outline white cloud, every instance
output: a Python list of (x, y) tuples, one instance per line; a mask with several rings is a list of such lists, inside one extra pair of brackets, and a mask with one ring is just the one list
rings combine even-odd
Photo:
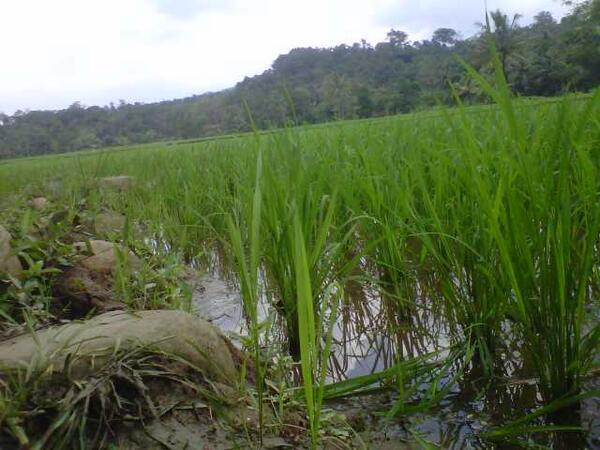
[(461, 0), (460, 3), (452, 1), (428, 0), (421, 0), (417, 2), (409, 0), (394, 0), (377, 15), (377, 23), (404, 30), (410, 34), (412, 39), (425, 39), (430, 37), (434, 30), (440, 27), (447, 27), (457, 29), (465, 38), (479, 31), (476, 22), (485, 22), (485, 10), (492, 11), (498, 9), (511, 16), (517, 13), (523, 16), (519, 23), (525, 24), (530, 23), (535, 15), (541, 11), (550, 11), (556, 18), (560, 18), (568, 11), (568, 7), (564, 6), (560, 0)]
[(151, 0), (150, 3), (160, 12), (165, 15), (185, 20), (207, 11), (214, 10), (228, 10), (234, 7), (236, 0), (223, 0), (219, 1), (203, 0)]
[[(408, 31), (413, 39), (427, 38), (438, 26), (453, 26), (468, 36), (472, 23), (482, 18), (483, 4), (478, 0), (468, 0), (458, 3), (435, 0), (410, 1), (406, 0), (294, 0), (230, 0), (222, 1), (200, 0), (108, 0), (98, 1), (66, 0), (1, 0), (0, 38), (3, 43), (0, 76), (0, 111), (11, 113), (18, 109), (63, 108), (77, 100), (87, 105), (104, 104), (121, 99), (146, 102), (185, 96), (230, 87), (245, 76), (263, 72), (278, 55), (300, 46), (326, 46), (356, 42), (363, 38), (371, 42), (383, 40), (388, 29), (394, 27)], [(564, 11), (557, 2), (536, 0), (489, 0), (488, 7), (531, 15), (543, 9), (558, 13)]]

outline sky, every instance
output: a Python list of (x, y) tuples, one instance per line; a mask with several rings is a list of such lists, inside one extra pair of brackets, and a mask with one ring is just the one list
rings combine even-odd
[[(11, 114), (18, 110), (59, 109), (78, 101), (87, 106), (108, 104), (123, 99), (128, 102), (150, 102), (178, 98), (231, 87), (246, 76), (256, 75), (268, 69), (277, 56), (297, 47), (324, 47), (357, 42), (364, 39), (373, 44), (383, 41), (390, 28), (406, 31), (411, 40), (427, 39), (439, 27), (455, 28), (465, 38), (478, 31), (474, 23), (484, 21), (485, 0), (153, 0), (0, 0), (0, 36), (2, 56), (0, 60), (0, 112)], [(499, 8), (509, 14), (522, 13), (521, 25), (529, 24), (537, 11), (549, 11), (558, 19), (569, 11), (559, 0), (487, 0), (488, 10)]]

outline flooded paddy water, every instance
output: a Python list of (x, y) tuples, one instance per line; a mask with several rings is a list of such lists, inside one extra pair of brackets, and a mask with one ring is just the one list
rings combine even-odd
[[(524, 443), (496, 442), (481, 437), (481, 433), (492, 427), (509, 423), (544, 405), (526, 360), (520, 360), (518, 342), (513, 350), (506, 349), (497, 364), (503, 368), (504, 378), (488, 379), (472, 364), (464, 368), (459, 360), (436, 382), (442, 389), (445, 385), (448, 391), (436, 406), (427, 411), (387, 418), (386, 413), (393, 409), (398, 399), (397, 391), (384, 386), (366, 393), (358, 393), (327, 401), (323, 408), (344, 414), (368, 448), (395, 449), (423, 448), (421, 439), (441, 449), (499, 449), (522, 448)], [(435, 353), (440, 360), (447, 356), (450, 345), (448, 326), (442, 315), (436, 314), (427, 308), (419, 308), (419, 313), (407, 320), (391, 335), (387, 330), (388, 319), (381, 297), (372, 289), (364, 290), (356, 285), (353, 294), (357, 296), (364, 311), (357, 313), (352, 307), (357, 303), (350, 301), (340, 312), (334, 328), (327, 381), (333, 383), (364, 376), (392, 368), (399, 358), (414, 358)], [(220, 271), (204, 273), (192, 297), (193, 310), (226, 333), (241, 347), (240, 336), (247, 336), (248, 330), (239, 288)], [(581, 432), (533, 434), (529, 444), (560, 450), (600, 448), (600, 398), (594, 397), (582, 400), (580, 409), (568, 411), (569, 416), (561, 418), (561, 424), (583, 428)], [(420, 397), (425, 397), (430, 390), (433, 376), (419, 377), (420, 384), (411, 401), (417, 402)], [(261, 322), (278, 313), (263, 295), (259, 308)], [(591, 375), (585, 382), (585, 390), (597, 390), (600, 386), (600, 375)], [(276, 326), (277, 331), (267, 341), (285, 340), (285, 332)], [(456, 378), (452, 377), (459, 369), (462, 375)], [(286, 346), (279, 342), (281, 348)]]

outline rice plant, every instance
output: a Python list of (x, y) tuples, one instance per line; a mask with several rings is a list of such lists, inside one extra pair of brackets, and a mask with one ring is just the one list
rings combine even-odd
[[(585, 394), (584, 378), (597, 366), (600, 330), (596, 316), (600, 286), (600, 151), (599, 92), (550, 100), (513, 98), (496, 60), (496, 72), (485, 77), (465, 67), (495, 105), (465, 106), (456, 94), (458, 108), (372, 120), (298, 127), (261, 135), (242, 135), (229, 139), (171, 145), (155, 144), (112, 151), (4, 162), (0, 167), (2, 219), (11, 230), (22, 230), (16, 241), (22, 246), (42, 219), (31, 212), (21, 215), (28, 193), (42, 189), (61, 175), (62, 189), (52, 200), (68, 206), (72, 216), (84, 206), (96, 211), (108, 205), (139, 224), (156, 257), (218, 271), (224, 278), (236, 280), (240, 289), (254, 370), (261, 432), (270, 388), (265, 379), (275, 347), (264, 353), (262, 333), (282, 332), (282, 348), (292, 356), (301, 374), (282, 376), (292, 393), (301, 389), (313, 445), (318, 442), (323, 402), (346, 395), (392, 389), (396, 393), (391, 416), (401, 416), (434, 407), (469, 369), (481, 374), (487, 384), (514, 376), (514, 369), (506, 364), (507, 354), (537, 385), (546, 404), (571, 405), (566, 398)], [(362, 375), (325, 386), (332, 378), (330, 354), (339, 343), (334, 336), (342, 320), (354, 320), (357, 329), (394, 341), (387, 366)], [(136, 180), (131, 190), (105, 193), (93, 188), (95, 176), (130, 174)], [(15, 311), (11, 298), (26, 291), (25, 281), (18, 290), (0, 287), (1, 311)], [(407, 328), (421, 340), (422, 355), (408, 351), (403, 334)], [(265, 300), (275, 324), (266, 328), (259, 320), (257, 307)], [(413, 405), (417, 382), (433, 374), (422, 398)], [(46, 272), (21, 256), (27, 270), (46, 280)], [(161, 305), (160, 301), (148, 295), (131, 305)], [(448, 352), (435, 361), (426, 349)], [(131, 287), (123, 277), (118, 280), (124, 294)], [(362, 294), (349, 298), (348, 285)], [(120, 238), (136, 246), (128, 232)], [(365, 327), (376, 314), (382, 321)]]

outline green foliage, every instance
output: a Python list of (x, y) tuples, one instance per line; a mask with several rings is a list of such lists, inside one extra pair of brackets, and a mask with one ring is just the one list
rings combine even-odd
[(246, 319), (247, 319), (254, 364), (259, 417), (259, 439), (262, 443), (263, 415), (264, 375), (266, 370), (260, 354), (261, 343), (260, 329), (262, 325), (259, 321), (259, 299), (260, 293), (259, 276), (260, 264), (262, 253), (261, 237), (262, 207), (261, 179), (262, 173), (262, 157), (259, 151), (256, 166), (256, 178), (251, 209), (242, 210), (243, 217), (238, 217), (235, 221), (231, 216), (227, 217), (228, 236), (225, 241), (230, 244), (237, 274), (240, 281), (242, 300)]

